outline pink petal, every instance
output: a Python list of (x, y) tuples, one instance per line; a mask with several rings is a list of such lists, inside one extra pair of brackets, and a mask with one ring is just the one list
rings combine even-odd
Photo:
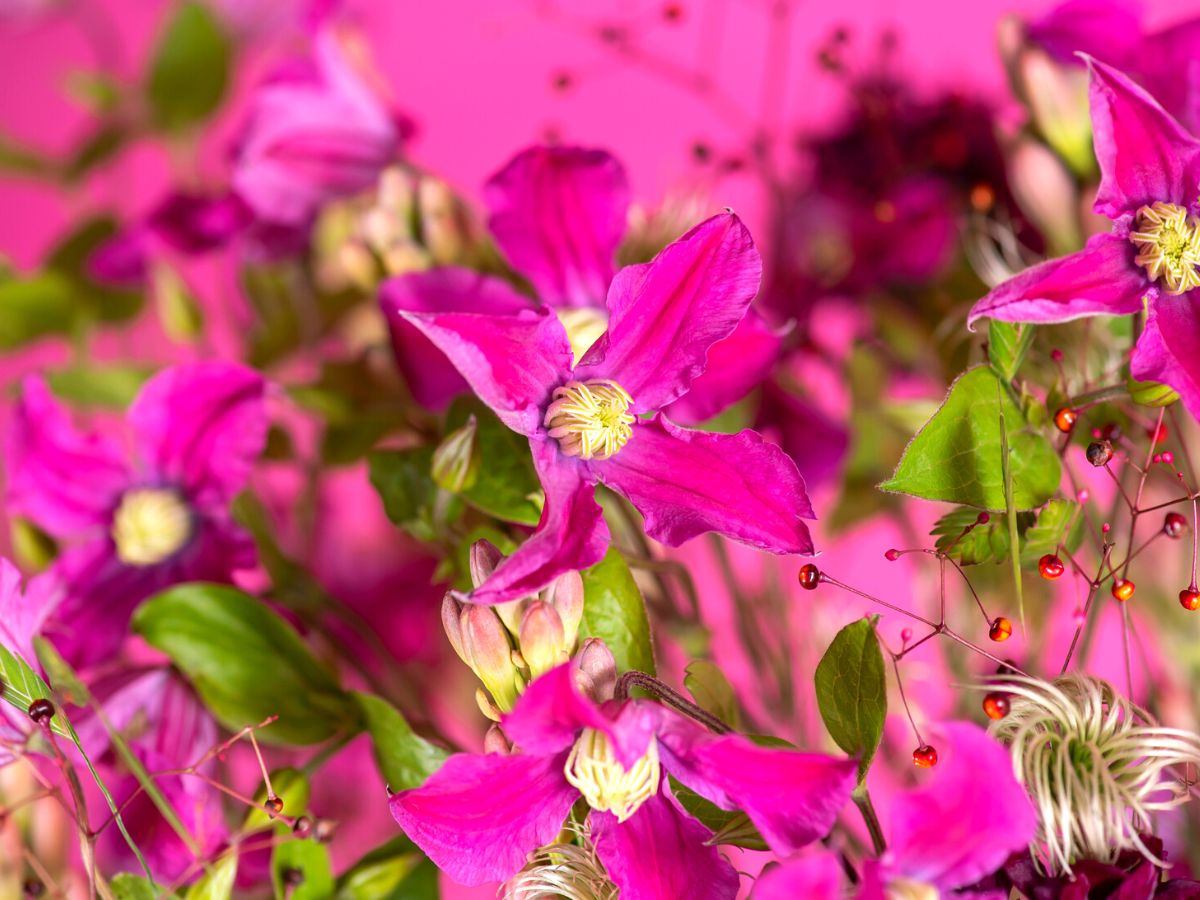
[(484, 198), (490, 212), (489, 227), (509, 263), (532, 282), (541, 300), (551, 306), (602, 306), (613, 276), (615, 252), (625, 232), (630, 190), (626, 174), (618, 160), (605, 151), (571, 147), (532, 147), (516, 155), (484, 188)]
[(844, 873), (836, 855), (828, 850), (816, 854), (785, 861), (781, 865), (768, 869), (759, 878), (751, 895), (752, 900), (795, 900), (801, 896), (810, 900), (840, 900), (843, 896)]
[(389, 810), (402, 829), (434, 862), (458, 883), (471, 886), (506, 880), (522, 868), (529, 853), (555, 840), (578, 793), (566, 780), (563, 772), (567, 753), (552, 755), (520, 754), (455, 754), (421, 787), (392, 795)]
[(620, 824), (610, 812), (591, 812), (592, 835), (597, 853), (610, 878), (619, 887), (621, 900), (734, 900), (740, 884), (737, 873), (715, 847), (705, 845), (712, 834), (695, 820), (681, 812), (660, 792), (646, 801), (631, 818)]
[(1090, 59), (1090, 99), (1095, 149), (1102, 173), (1094, 210), (1114, 219), (1160, 200), (1187, 206), (1195, 202), (1200, 181), (1200, 143), (1190, 134), (1143, 89), (1122, 73), (1096, 60)]
[(670, 546), (677, 546), (702, 533), (715, 531), (742, 542), (776, 553), (814, 553), (811, 537), (801, 518), (816, 518), (795, 463), (780, 449), (749, 429), (732, 435), (681, 429), (660, 416), (635, 423), (630, 441), (612, 458), (591, 464), (592, 470), (609, 486), (627, 498), (645, 517), (646, 534)]
[(920, 777), (920, 788), (897, 795), (885, 817), (890, 852), (885, 872), (889, 878), (904, 877), (948, 890), (973, 883), (999, 868), (1012, 852), (1024, 849), (1035, 834), (1036, 817), (1027, 793), (1014, 777), (1008, 751), (978, 726), (968, 722), (945, 723), (938, 736), (939, 762), (937, 768)]
[(69, 537), (105, 524), (120, 494), (130, 484), (131, 474), (117, 445), (102, 434), (80, 432), (73, 425), (65, 408), (54, 399), (41, 378), (32, 377), (25, 380), (21, 397), (15, 408), (6, 448), (9, 512), (28, 518), (55, 537)]
[(268, 427), (265, 403), (266, 382), (256, 371), (236, 363), (202, 362), (167, 368), (147, 382), (130, 408), (128, 418), (133, 429), (142, 461), (152, 477), (183, 488), (191, 502), (199, 506), (226, 506), (244, 486), (264, 446)]
[(723, 808), (744, 810), (774, 852), (787, 855), (828, 833), (856, 785), (857, 762), (849, 758), (760, 746), (739, 735), (714, 737), (691, 721), (672, 715), (660, 729), (660, 743), (664, 750), (664, 766), (685, 785)]
[(396, 314), (421, 332), (446, 355), (480, 398), (514, 431), (532, 436), (541, 430), (543, 413), (553, 390), (570, 379), (572, 354), (565, 330), (555, 315), (548, 309), (531, 309), (509, 314), (483, 314), (459, 312), (415, 313), (396, 308)]
[(844, 420), (837, 420), (806, 399), (798, 396), (770, 381), (764, 386), (756, 428), (768, 439), (778, 444), (795, 462), (805, 481), (806, 487), (815, 488), (838, 477), (849, 447), (850, 435)]
[(1200, 322), (1195, 305), (1200, 298), (1196, 290), (1180, 296), (1160, 295), (1150, 307), (1150, 313), (1144, 330), (1138, 340), (1131, 362), (1131, 372), (1135, 379), (1165, 383), (1179, 393), (1185, 406), (1193, 416), (1200, 417)]
[(388, 321), (396, 361), (406, 383), (417, 401), (427, 408), (440, 411), (456, 396), (469, 390), (467, 383), (451, 361), (414, 325), (405, 319), (402, 313), (451, 313), (512, 314), (533, 307), (529, 299), (515, 292), (507, 282), (466, 269), (446, 267), (389, 278), (380, 287), (380, 305)]
[(595, 565), (604, 555), (609, 544), (609, 532), (601, 509), (594, 499), (594, 489), (584, 478), (584, 469), (574, 461), (560, 454), (556, 443), (550, 440), (532, 440), (531, 445), (535, 466), (545, 492), (545, 505), (539, 522), (532, 536), (498, 566), (483, 584), (477, 587), (466, 599), (476, 603), (495, 604), (534, 594), (562, 574)]
[(764, 381), (776, 362), (786, 329), (774, 330), (751, 308), (731, 335), (709, 347), (705, 371), (694, 380), (688, 392), (663, 410), (672, 420), (686, 424), (696, 424), (711, 418), (744, 397)]
[(19, 570), (7, 559), (0, 557), (0, 645), (36, 668), (38, 664), (32, 645), (33, 638), (40, 633), (44, 622), (61, 598), (61, 586), (51, 573), (31, 579), (25, 585)]
[(968, 320), (969, 327), (982, 317), (1015, 322), (1055, 323), (1092, 315), (1123, 315), (1141, 311), (1142, 296), (1153, 287), (1146, 279), (1144, 271), (1132, 261), (1136, 253), (1131, 241), (1113, 234), (1101, 234), (1091, 238), (1082, 251), (1031, 267), (996, 287), (972, 308)]
[(729, 336), (742, 320), (761, 282), (762, 261), (746, 228), (735, 215), (728, 213), (709, 218), (658, 254), (650, 263), (626, 267), (614, 278), (608, 297), (610, 320), (608, 332), (588, 351), (579, 368), (579, 378), (614, 378), (632, 397), (634, 412), (658, 410), (682, 396), (705, 368), (706, 355), (713, 344)]
[(1192, 18), (1145, 38), (1144, 50), (1139, 57), (1137, 69), (1141, 80), (1151, 94), (1173, 115), (1195, 135), (1200, 127), (1200, 18)]
[(1092, 54), (1113, 65), (1124, 67), (1135, 59), (1142, 36), (1140, 5), (1132, 0), (1065, 0), (1028, 24), (1027, 33), (1029, 40), (1043, 49), (1061, 64), (1079, 65), (1078, 51)]

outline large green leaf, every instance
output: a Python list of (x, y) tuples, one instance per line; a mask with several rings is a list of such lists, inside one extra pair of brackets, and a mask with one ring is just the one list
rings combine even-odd
[(334, 881), (329, 851), (326, 846), (311, 839), (285, 841), (276, 845), (272, 855), (272, 878), (277, 898), (292, 900), (328, 900), (334, 895)]
[(150, 63), (146, 86), (146, 95), (154, 125), (165, 130), (177, 130), (200, 123), (217, 109), (225, 93), (233, 48), (218, 17), (203, 3), (186, 0), (177, 6), (159, 38)]
[(459, 499), (437, 487), (432, 477), (433, 448), (425, 446), (396, 450), (377, 451), (368, 456), (370, 480), (382, 499), (386, 513), (391, 521), (420, 540), (434, 542), (443, 536), (444, 529), (439, 524), (455, 520), (463, 507)]
[(1061, 478), (1061, 466), (1058, 455), (1044, 436), (1025, 427), (1020, 408), (992, 369), (978, 366), (967, 371), (955, 381), (941, 407), (910, 442), (892, 478), (880, 485), (881, 489), (933, 500), (946, 501), (988, 510), (1006, 510), (1000, 426), (1001, 411), (1006, 422), (1015, 509), (1026, 510), (1041, 506), (1055, 494)]
[(145, 602), (136, 612), (132, 627), (151, 644), (168, 655), (176, 666), (186, 674), (211, 711), (225, 726), (236, 730), (276, 715), (279, 720), (260, 732), (264, 741), (303, 745), (317, 743), (360, 725), (357, 704), (341, 689), (333, 675), (317, 661), (293, 629), (263, 603), (229, 586), (196, 583), (175, 586)]
[(594, 637), (602, 639), (613, 653), (618, 667), (622, 671), (634, 670), (654, 674), (655, 666), (648, 619), (642, 595), (625, 560), (616, 548), (611, 548), (602, 561), (581, 573), (585, 591), (584, 611), (580, 629), (580, 638)]
[(70, 331), (76, 313), (75, 294), (70, 278), (51, 271), (23, 278), (7, 278), (0, 281), (0, 350), (14, 349), (36, 339), (54, 334), (64, 334)]
[(437, 900), (440, 895), (439, 875), (437, 867), (423, 855), (407, 837), (400, 836), (367, 854), (350, 868), (338, 881), (337, 900)]
[(381, 772), (392, 790), (402, 790), (416, 787), (424, 783), (441, 765), (450, 754), (415, 733), (400, 712), (387, 701), (372, 694), (355, 693), (354, 697), (361, 709), (366, 728), (372, 739), (375, 758)]
[(814, 680), (818, 704), (824, 724), (836, 744), (848, 754), (859, 757), (859, 782), (864, 779), (881, 739), (887, 707), (886, 684), (883, 659), (874, 625), (874, 619), (860, 619), (844, 627), (835, 637), (817, 667)]
[(459, 493), (472, 506), (501, 520), (536, 526), (541, 514), (541, 486), (533, 466), (528, 440), (505, 426), (488, 408), (473, 397), (461, 397), (452, 404), (447, 416), (447, 430), (452, 431), (464, 425), (473, 414), (476, 421), (475, 443), (481, 461), (473, 482)]
[(685, 668), (684, 685), (698, 705), (727, 724), (736, 728), (739, 720), (737, 700), (733, 688), (724, 674), (713, 662), (706, 660), (695, 660)]
[(993, 369), (1006, 381), (1011, 381), (1015, 376), (1031, 343), (1035, 329), (1031, 324), (1005, 322), (993, 319), (989, 323), (988, 358)]
[(190, 887), (186, 894), (186, 900), (231, 900), (238, 868), (238, 856), (236, 851), (226, 853), (214, 866), (210, 872)]

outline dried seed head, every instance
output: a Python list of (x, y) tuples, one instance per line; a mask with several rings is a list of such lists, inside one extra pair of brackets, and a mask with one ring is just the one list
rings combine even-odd
[(587, 832), (585, 828), (576, 834), (577, 843), (566, 842), (549, 845), (531, 854), (525, 868), (502, 886), (500, 897), (504, 900), (617, 900), (618, 888), (610, 880), (592, 845)]

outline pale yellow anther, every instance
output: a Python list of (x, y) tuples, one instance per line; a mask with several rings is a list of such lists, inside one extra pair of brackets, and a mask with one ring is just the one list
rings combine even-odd
[(122, 496), (112, 521), (111, 534), (118, 558), (124, 563), (134, 566), (146, 566), (158, 564), (181, 550), (191, 538), (193, 530), (192, 513), (183, 498), (174, 490), (163, 488), (136, 488), (128, 491)]
[(586, 460), (610, 458), (623, 447), (632, 435), (632, 428), (635, 418), (628, 410), (632, 402), (630, 395), (618, 384), (610, 380), (592, 380), (584, 382), (572, 381), (554, 390), (544, 421), (549, 435), (557, 440), (563, 453)]
[(643, 803), (658, 792), (661, 775), (657, 742), (652, 738), (645, 752), (628, 770), (616, 758), (610, 741), (604, 733), (585, 727), (573, 747), (565, 764), (565, 777), (580, 793), (593, 810), (612, 812), (621, 823), (632, 816)]
[(1200, 286), (1200, 222), (1182, 207), (1171, 203), (1157, 202), (1139, 210), (1129, 237), (1139, 251), (1134, 261), (1146, 270), (1147, 276), (1153, 281), (1157, 281), (1166, 293), (1176, 295), (1184, 293)]

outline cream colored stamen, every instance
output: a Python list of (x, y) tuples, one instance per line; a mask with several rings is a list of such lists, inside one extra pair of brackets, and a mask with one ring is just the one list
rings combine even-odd
[(1142, 207), (1137, 213), (1134, 231), (1128, 236), (1139, 252), (1134, 261), (1145, 269), (1149, 278), (1160, 283), (1163, 290), (1172, 295), (1181, 294), (1200, 286), (1200, 221), (1178, 205), (1157, 201), (1153, 206)]
[(564, 774), (569, 783), (578, 789), (593, 810), (612, 812), (621, 823), (632, 816), (643, 803), (658, 792), (661, 774), (657, 742), (652, 738), (646, 751), (628, 770), (616, 758), (610, 741), (602, 732), (588, 728), (583, 730), (571, 751), (565, 765)]
[(635, 417), (627, 411), (633, 400), (620, 385), (610, 380), (593, 380), (585, 382), (571, 381), (555, 390), (544, 420), (550, 436), (558, 440), (563, 453), (583, 459), (607, 459), (619, 451), (631, 437)]
[(181, 550), (191, 537), (193, 529), (192, 514), (182, 497), (173, 490), (161, 488), (137, 488), (125, 492), (113, 517), (111, 533), (118, 558), (124, 563), (134, 566), (150, 566), (161, 562)]
[(904, 879), (896, 879), (888, 882), (885, 891), (887, 900), (939, 900), (939, 893), (936, 887), (927, 883)]
[(566, 332), (572, 350), (574, 362), (576, 366), (591, 347), (606, 331), (608, 324), (607, 314), (603, 311), (593, 308), (583, 307), (577, 308), (558, 309), (556, 313)]

